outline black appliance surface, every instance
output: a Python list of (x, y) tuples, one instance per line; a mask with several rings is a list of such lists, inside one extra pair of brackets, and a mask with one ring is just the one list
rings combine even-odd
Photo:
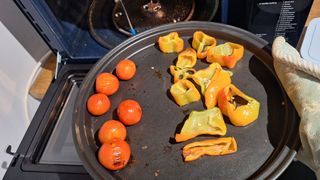
[(312, 4), (313, 0), (297, 0), (295, 1), (283, 0), (272, 1), (268, 0), (258, 0), (251, 5), (250, 11), (248, 13), (249, 19), (246, 29), (254, 33), (268, 41), (272, 42), (275, 37), (280, 36), (284, 36), (288, 41), (291, 45), (296, 46), (300, 38), (300, 35), (303, 29), (305, 24), (304, 22), (306, 18)]
[[(92, 37), (88, 23), (88, 11), (93, 0), (85, 0), (81, 1), (69, 0), (45, 0), (41, 1), (33, 0), (15, 0), (17, 5), (29, 20), (53, 51), (55, 53), (59, 52), (63, 57), (64, 61), (58, 77), (51, 85), (45, 97), (42, 101), (17, 151), (14, 156), (5, 176), (5, 179), (90, 179), (89, 175), (80, 163), (73, 146), (73, 141), (70, 135), (71, 129), (66, 133), (64, 132), (70, 124), (70, 108), (66, 106), (73, 106), (73, 96), (85, 75), (93, 64), (85, 64), (95, 62), (111, 50), (102, 46)], [(308, 0), (303, 6), (299, 5), (300, 0), (285, 1), (288, 4), (282, 5), (284, 1), (280, 0), (248, 0), (244, 1), (234, 0), (219, 0), (219, 5), (212, 21), (230, 24), (253, 32), (259, 34), (259, 30), (268, 29), (270, 39), (262, 37), (271, 42), (275, 34), (275, 26), (258, 26), (257, 22), (262, 22), (266, 21), (270, 24), (276, 25), (280, 16), (280, 12), (273, 12), (271, 18), (260, 15), (269, 12), (270, 7), (260, 8), (259, 4), (266, 5), (271, 2), (275, 2), (280, 6), (284, 8), (289, 8), (292, 21), (294, 29), (289, 30), (294, 33), (285, 33), (288, 40), (294, 45), (300, 34), (312, 2)], [(279, 179), (288, 179), (288, 177), (305, 177), (309, 179), (315, 178), (314, 174), (305, 166), (298, 162), (293, 162)], [(115, 32), (125, 40), (128, 37), (116, 31), (116, 27), (108, 26), (102, 30), (100, 26), (96, 30), (100, 32), (106, 33), (113, 43), (116, 41), (112, 38), (117, 36)], [(106, 10), (105, 17), (109, 18), (106, 22), (112, 24), (111, 16), (114, 2), (114, 0), (104, 0), (108, 1), (110, 10)], [(206, 11), (212, 7), (203, 7), (200, 14), (207, 16), (213, 13)], [(257, 31), (248, 27), (254, 28), (257, 26)], [(123, 40), (114, 43), (119, 44)], [(201, 9), (197, 8), (194, 10), (198, 11)], [(202, 0), (206, 2), (212, 0)], [(290, 6), (295, 6), (291, 10)], [(97, 0), (99, 2), (103, 0)]]
[(45, 0), (41, 1), (35, 0), (16, 0), (17, 4), (34, 26), (49, 46), (55, 53), (59, 52), (66, 55), (69, 59), (79, 59), (83, 60), (98, 59), (109, 51), (108, 50), (96, 43), (92, 38), (88, 30), (87, 19), (88, 8), (90, 4), (90, 0), (79, 1), (73, 0)]
[(82, 80), (93, 64), (87, 64), (85, 65), (64, 65), (62, 68), (58, 77), (51, 85), (46, 94), (19, 147), (15, 153), (12, 161), (5, 175), (4, 179), (86, 179), (90, 179), (90, 177), (82, 166), (76, 153), (71, 133), (71, 118), (76, 95), (79, 87)]
[[(35, 0), (14, 0), (49, 46), (55, 53), (59, 52), (68, 58), (73, 60), (90, 61), (95, 61), (105, 55), (109, 50), (129, 37), (117, 30), (113, 24), (112, 15), (115, 4), (114, 0), (84, 0), (80, 2), (75, 0), (45, 0), (41, 1)], [(244, 1), (234, 0), (197, 0), (195, 4), (195, 11), (192, 20), (211, 21), (220, 22), (242, 28), (254, 33), (271, 43), (276, 35), (284, 35), (292, 45), (296, 44), (302, 30), (313, 0), (293, 0), (289, 1), (285, 0), (248, 0)]]
[[(74, 143), (72, 137), (71, 124), (73, 108), (76, 101), (76, 97), (78, 93), (79, 89), (80, 82), (74, 82), (69, 92), (67, 92), (68, 96), (65, 101), (59, 116), (45, 148), (39, 161), (40, 164), (50, 164), (73, 165), (82, 165), (82, 161), (80, 159), (77, 153), (75, 153), (75, 148)], [(67, 81), (73, 80), (72, 78)]]

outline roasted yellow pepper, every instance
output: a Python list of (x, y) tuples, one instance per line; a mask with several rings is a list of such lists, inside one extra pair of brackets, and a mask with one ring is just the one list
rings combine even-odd
[(189, 162), (187, 161), (192, 161), (197, 159), (204, 155), (215, 156), (220, 155), (224, 155), (233, 153), (237, 151), (237, 144), (234, 138), (232, 137), (225, 137), (223, 138), (213, 139), (196, 142), (191, 143), (186, 145), (183, 149), (183, 153), (184, 161)]
[[(222, 69), (220, 65), (217, 63), (212, 63), (207, 68), (199, 70), (195, 73), (192, 76), (192, 78), (196, 84), (198, 84), (201, 88), (201, 93), (204, 95), (207, 88), (210, 82), (210, 81), (214, 74), (217, 68)], [(230, 75), (231, 76), (232, 76), (232, 72), (231, 71), (227, 71)]]
[(179, 52), (178, 59), (176, 65), (177, 67), (182, 68), (191, 68), (196, 65), (197, 60), (196, 51), (194, 49), (190, 48), (186, 48), (185, 50), (180, 53)]
[(182, 38), (180, 38), (177, 32), (172, 32), (167, 35), (159, 37), (158, 41), (159, 45), (161, 51), (165, 53), (170, 53), (177, 52), (177, 53), (183, 50), (184, 46), (184, 42)]
[(176, 134), (175, 137), (176, 142), (180, 142), (185, 141), (202, 134), (219, 135), (225, 135), (227, 130), (226, 127), (222, 114), (218, 107), (214, 107), (216, 108), (209, 109), (202, 111), (192, 111), (189, 116), (187, 120), (186, 120), (180, 133), (181, 134)]
[(218, 95), (219, 93), (222, 89), (230, 84), (231, 84), (231, 82), (230, 73), (227, 72), (219, 68), (217, 68), (212, 78), (211, 79), (209, 84), (205, 92), (205, 104), (208, 109), (215, 107), (217, 103), (218, 99)]
[(170, 72), (173, 76), (174, 78), (174, 82), (175, 84), (178, 80), (190, 78), (192, 77), (192, 75), (196, 73), (196, 70), (192, 68), (179, 68), (173, 65), (171, 65), (170, 68)]
[(197, 31), (193, 34), (192, 47), (197, 50), (197, 57), (200, 59), (202, 59), (206, 57), (207, 55), (207, 50), (210, 48), (208, 47), (212, 47), (216, 46), (216, 40), (215, 38), (210, 36), (206, 34), (201, 31)]
[(207, 52), (207, 62), (211, 63), (216, 62), (220, 64), (221, 66), (225, 66), (229, 68), (233, 68), (236, 64), (243, 56), (244, 52), (244, 48), (242, 45), (234, 43), (228, 42), (224, 44), (209, 48)]
[(257, 119), (259, 114), (260, 104), (258, 101), (253, 98), (248, 96), (242, 92), (236, 87), (232, 84), (229, 84), (231, 85), (225, 87), (221, 92), (219, 95), (218, 100), (218, 105), (224, 115), (228, 116), (232, 124), (236, 126), (245, 126), (249, 124)]
[(199, 92), (193, 84), (193, 83), (188, 80), (184, 79), (182, 79), (173, 84), (170, 89), (170, 92), (173, 97), (175, 101), (179, 106), (183, 106), (190, 103), (200, 100), (201, 96)]

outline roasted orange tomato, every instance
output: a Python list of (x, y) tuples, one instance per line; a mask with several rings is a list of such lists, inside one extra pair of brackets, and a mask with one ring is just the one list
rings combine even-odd
[(110, 106), (110, 102), (108, 97), (104, 94), (98, 93), (100, 94), (94, 94), (90, 96), (87, 102), (87, 109), (89, 112), (90, 113), (96, 116), (97, 116), (101, 115), (105, 113), (109, 110)]
[(124, 125), (120, 122), (116, 120), (108, 120), (102, 125), (99, 131), (98, 136), (99, 140), (101, 143), (102, 144), (111, 142), (116, 139), (125, 140), (126, 136), (126, 129)]
[(106, 168), (110, 170), (118, 170), (124, 168), (128, 162), (130, 158), (131, 152), (129, 144), (125, 141), (121, 140), (116, 140), (110, 143), (104, 143), (99, 150), (98, 155), (98, 159), (101, 164)]
[(119, 79), (124, 80), (130, 80), (135, 75), (136, 71), (136, 67), (135, 63), (131, 60), (127, 59), (124, 59), (119, 62), (116, 67), (116, 75), (117, 75)]
[(141, 107), (137, 101), (132, 100), (128, 99), (130, 100), (125, 100), (123, 101), (118, 105), (117, 112), (118, 117), (121, 122), (126, 125), (133, 125), (137, 123), (141, 120), (142, 112), (142, 111)]
[(108, 96), (114, 94), (119, 88), (119, 81), (117, 77), (110, 73), (106, 73), (106, 72), (104, 73), (100, 73), (96, 78), (96, 90), (98, 93), (102, 93)]

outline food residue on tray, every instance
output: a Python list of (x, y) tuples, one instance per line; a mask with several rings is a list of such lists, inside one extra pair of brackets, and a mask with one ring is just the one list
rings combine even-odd
[(157, 176), (155, 177), (159, 176), (160, 170), (156, 170), (154, 174), (154, 176)]
[(145, 145), (145, 146), (140, 147), (142, 148), (140, 149), (145, 150), (149, 147)]
[(159, 70), (155, 70), (154, 73), (154, 74), (158, 79), (162, 79), (162, 75), (160, 71)]

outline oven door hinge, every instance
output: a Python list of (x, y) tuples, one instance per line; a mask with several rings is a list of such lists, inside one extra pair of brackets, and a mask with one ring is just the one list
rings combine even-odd
[(10, 166), (15, 166), (16, 163), (19, 157), (23, 157), (21, 158), (26, 157), (22, 154), (20, 154), (16, 152), (12, 152), (12, 146), (10, 145), (8, 145), (6, 149), (6, 153), (13, 156), (13, 158), (11, 162)]
[(62, 66), (66, 64), (67, 58), (66, 59), (63, 55), (63, 53), (57, 52), (56, 64), (55, 75), (55, 79), (57, 79), (58, 75), (59, 72)]

